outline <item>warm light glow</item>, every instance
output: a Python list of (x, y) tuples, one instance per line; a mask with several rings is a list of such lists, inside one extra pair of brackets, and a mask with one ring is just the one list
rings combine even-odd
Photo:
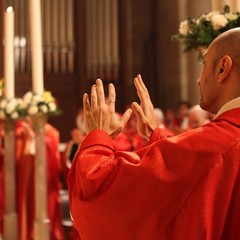
[(13, 8), (14, 7), (10, 6), (5, 10), (9, 13), (13, 12)]

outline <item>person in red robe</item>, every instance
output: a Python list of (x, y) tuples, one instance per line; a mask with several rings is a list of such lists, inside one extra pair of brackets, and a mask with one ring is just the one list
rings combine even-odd
[(34, 136), (34, 132), (28, 122), (23, 120), (16, 121), (15, 132), (15, 147), (16, 169), (16, 179), (17, 201), (17, 205), (18, 227), (18, 240), (28, 240), (32, 239), (33, 230), (34, 208), (34, 190), (33, 186), (34, 176), (34, 156), (31, 150), (33, 144), (32, 140)]
[(210, 121), (209, 117), (209, 113), (201, 108), (199, 104), (193, 106), (189, 109), (188, 120), (188, 127), (189, 129), (193, 129), (201, 126), (205, 124)]
[(48, 209), (48, 216), (50, 220), (50, 226), (51, 240), (63, 240), (64, 238), (62, 222), (62, 218), (61, 205), (60, 199), (59, 192), (61, 188), (60, 181), (60, 175), (62, 171), (62, 166), (60, 157), (60, 153), (58, 150), (60, 142), (60, 134), (58, 130), (50, 124), (46, 122), (45, 127), (45, 132), (46, 152), (47, 156), (46, 160), (47, 168), (47, 183), (48, 193), (47, 197)]
[[(200, 104), (202, 108), (216, 115), (214, 120), (200, 127), (169, 138), (163, 137), (161, 129), (157, 127), (154, 111), (148, 92), (139, 74), (134, 81), (141, 104), (134, 102), (119, 121), (115, 117), (115, 87), (110, 83), (108, 102), (104, 101), (104, 93), (102, 81), (98, 79), (91, 90), (91, 100), (86, 93), (83, 97), (85, 124), (87, 134), (73, 161), (68, 178), (71, 214), (82, 240), (108, 239), (121, 240), (137, 239), (142, 240), (150, 239), (185, 240), (226, 239), (231, 240), (240, 239), (240, 123), (240, 27), (225, 32), (215, 39), (203, 55), (203, 68), (198, 80), (201, 94)], [(149, 146), (135, 152), (123, 152), (115, 150), (112, 139), (123, 128), (130, 116), (132, 109), (137, 117), (137, 124), (139, 133), (149, 140)]]

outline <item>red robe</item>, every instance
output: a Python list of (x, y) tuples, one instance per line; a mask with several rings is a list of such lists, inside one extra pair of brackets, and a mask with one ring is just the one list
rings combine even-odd
[(34, 191), (33, 187), (34, 173), (33, 168), (34, 170), (34, 156), (29, 153), (30, 137), (24, 126), (28, 126), (28, 124), (21, 121), (17, 121), (15, 131), (15, 142), (16, 174), (16, 179), (17, 201), (18, 227), (19, 228), (18, 235), (18, 240), (27, 240), (32, 239), (31, 237), (33, 230), (34, 208)]
[(65, 237), (63, 235), (62, 222), (62, 218), (60, 198), (59, 194), (60, 186), (60, 174), (62, 170), (60, 155), (58, 149), (60, 141), (59, 131), (48, 123), (45, 126), (45, 130), (46, 152), (47, 156), (46, 160), (47, 168), (47, 182), (48, 194), (47, 198), (48, 208), (48, 216), (50, 220), (51, 240), (61, 240)]
[(144, 240), (148, 239), (185, 240), (214, 240), (223, 239), (233, 240), (240, 239), (240, 121), (240, 107), (226, 112), (213, 121), (201, 127), (171, 138), (161, 139), (161, 129), (156, 129), (152, 134), (149, 146), (135, 153), (117, 152), (114, 148), (112, 141), (108, 134), (100, 130), (93, 131), (86, 137), (73, 162), (68, 179), (69, 183), (70, 205), (72, 215), (82, 240), (93, 240), (97, 239), (112, 240)]

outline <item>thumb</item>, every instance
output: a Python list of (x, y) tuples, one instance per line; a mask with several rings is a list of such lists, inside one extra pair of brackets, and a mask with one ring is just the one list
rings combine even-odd
[(141, 120), (143, 122), (145, 118), (146, 121), (146, 118), (143, 111), (141, 107), (137, 102), (133, 102), (131, 106), (133, 111), (135, 114), (138, 120)]
[(132, 109), (130, 108), (126, 110), (123, 114), (120, 120), (120, 123), (122, 127), (123, 128), (126, 124), (130, 117), (132, 113)]

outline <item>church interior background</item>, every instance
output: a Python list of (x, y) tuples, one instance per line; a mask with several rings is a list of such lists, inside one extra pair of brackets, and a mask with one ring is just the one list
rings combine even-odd
[[(196, 83), (201, 67), (197, 52), (183, 53), (183, 47), (176, 41), (171, 41), (171, 36), (178, 32), (180, 22), (189, 16), (197, 17), (212, 10), (212, 0), (194, 0), (60, 0), (41, 0), (42, 47), (43, 59), (44, 89), (50, 91), (57, 101), (62, 114), (55, 117), (49, 117), (47, 121), (60, 132), (60, 143), (66, 143), (70, 138), (70, 132), (75, 126), (75, 118), (82, 105), (82, 94), (90, 91), (91, 86), (97, 78), (102, 78), (105, 88), (111, 81), (115, 85), (117, 93), (116, 110), (121, 113), (133, 101), (138, 101), (133, 82), (134, 77), (140, 73), (148, 88), (154, 105), (164, 110), (170, 107), (174, 109), (179, 100), (187, 100), (194, 104), (198, 103), (199, 96), (198, 87)], [(31, 11), (29, 2), (38, 0), (0, 0), (0, 25), (4, 26), (4, 12), (8, 6), (12, 6), (15, 14), (14, 27), (14, 52), (15, 92), (16, 96), (21, 97), (32, 88), (31, 47), (30, 28), (31, 18), (29, 12)], [(4, 45), (0, 44), (0, 78), (4, 78)], [(0, 37), (4, 44), (4, 30), (0, 27)], [(228, 4), (228, 0), (218, 0), (221, 5)], [(34, 239), (50, 239), (49, 235), (45, 238), (37, 237)]]
[[(101, 78), (106, 86), (110, 81), (115, 84), (117, 91), (117, 111), (122, 112), (133, 100), (137, 100), (133, 84), (133, 79), (139, 72), (148, 86), (154, 105), (162, 108), (175, 107), (179, 99), (189, 100), (195, 104), (198, 100), (198, 91), (196, 82), (200, 67), (195, 53), (182, 54), (182, 49), (178, 42), (171, 41), (171, 36), (178, 31), (179, 23), (188, 16), (198, 17), (200, 14), (211, 11), (211, 0), (206, 0), (201, 2), (185, 0), (172, 0), (168, 1), (142, 0), (87, 0), (42, 0), (42, 24), (43, 46), (44, 76), (44, 87), (52, 92), (63, 112), (58, 118), (50, 118), (49, 121), (61, 131), (61, 141), (68, 141), (69, 133), (75, 124), (74, 120), (77, 112), (82, 104), (82, 94), (88, 90), (96, 78)], [(31, 64), (29, 28), (28, 0), (10, 1), (0, 0), (1, 13), (0, 20), (3, 26), (3, 11), (8, 3), (14, 5), (15, 17), (15, 79), (16, 95), (22, 97), (31, 87)], [(0, 76), (3, 77), (3, 45), (1, 45), (0, 52), (1, 61), (0, 68)], [(0, 28), (0, 35), (3, 39), (3, 28)]]

